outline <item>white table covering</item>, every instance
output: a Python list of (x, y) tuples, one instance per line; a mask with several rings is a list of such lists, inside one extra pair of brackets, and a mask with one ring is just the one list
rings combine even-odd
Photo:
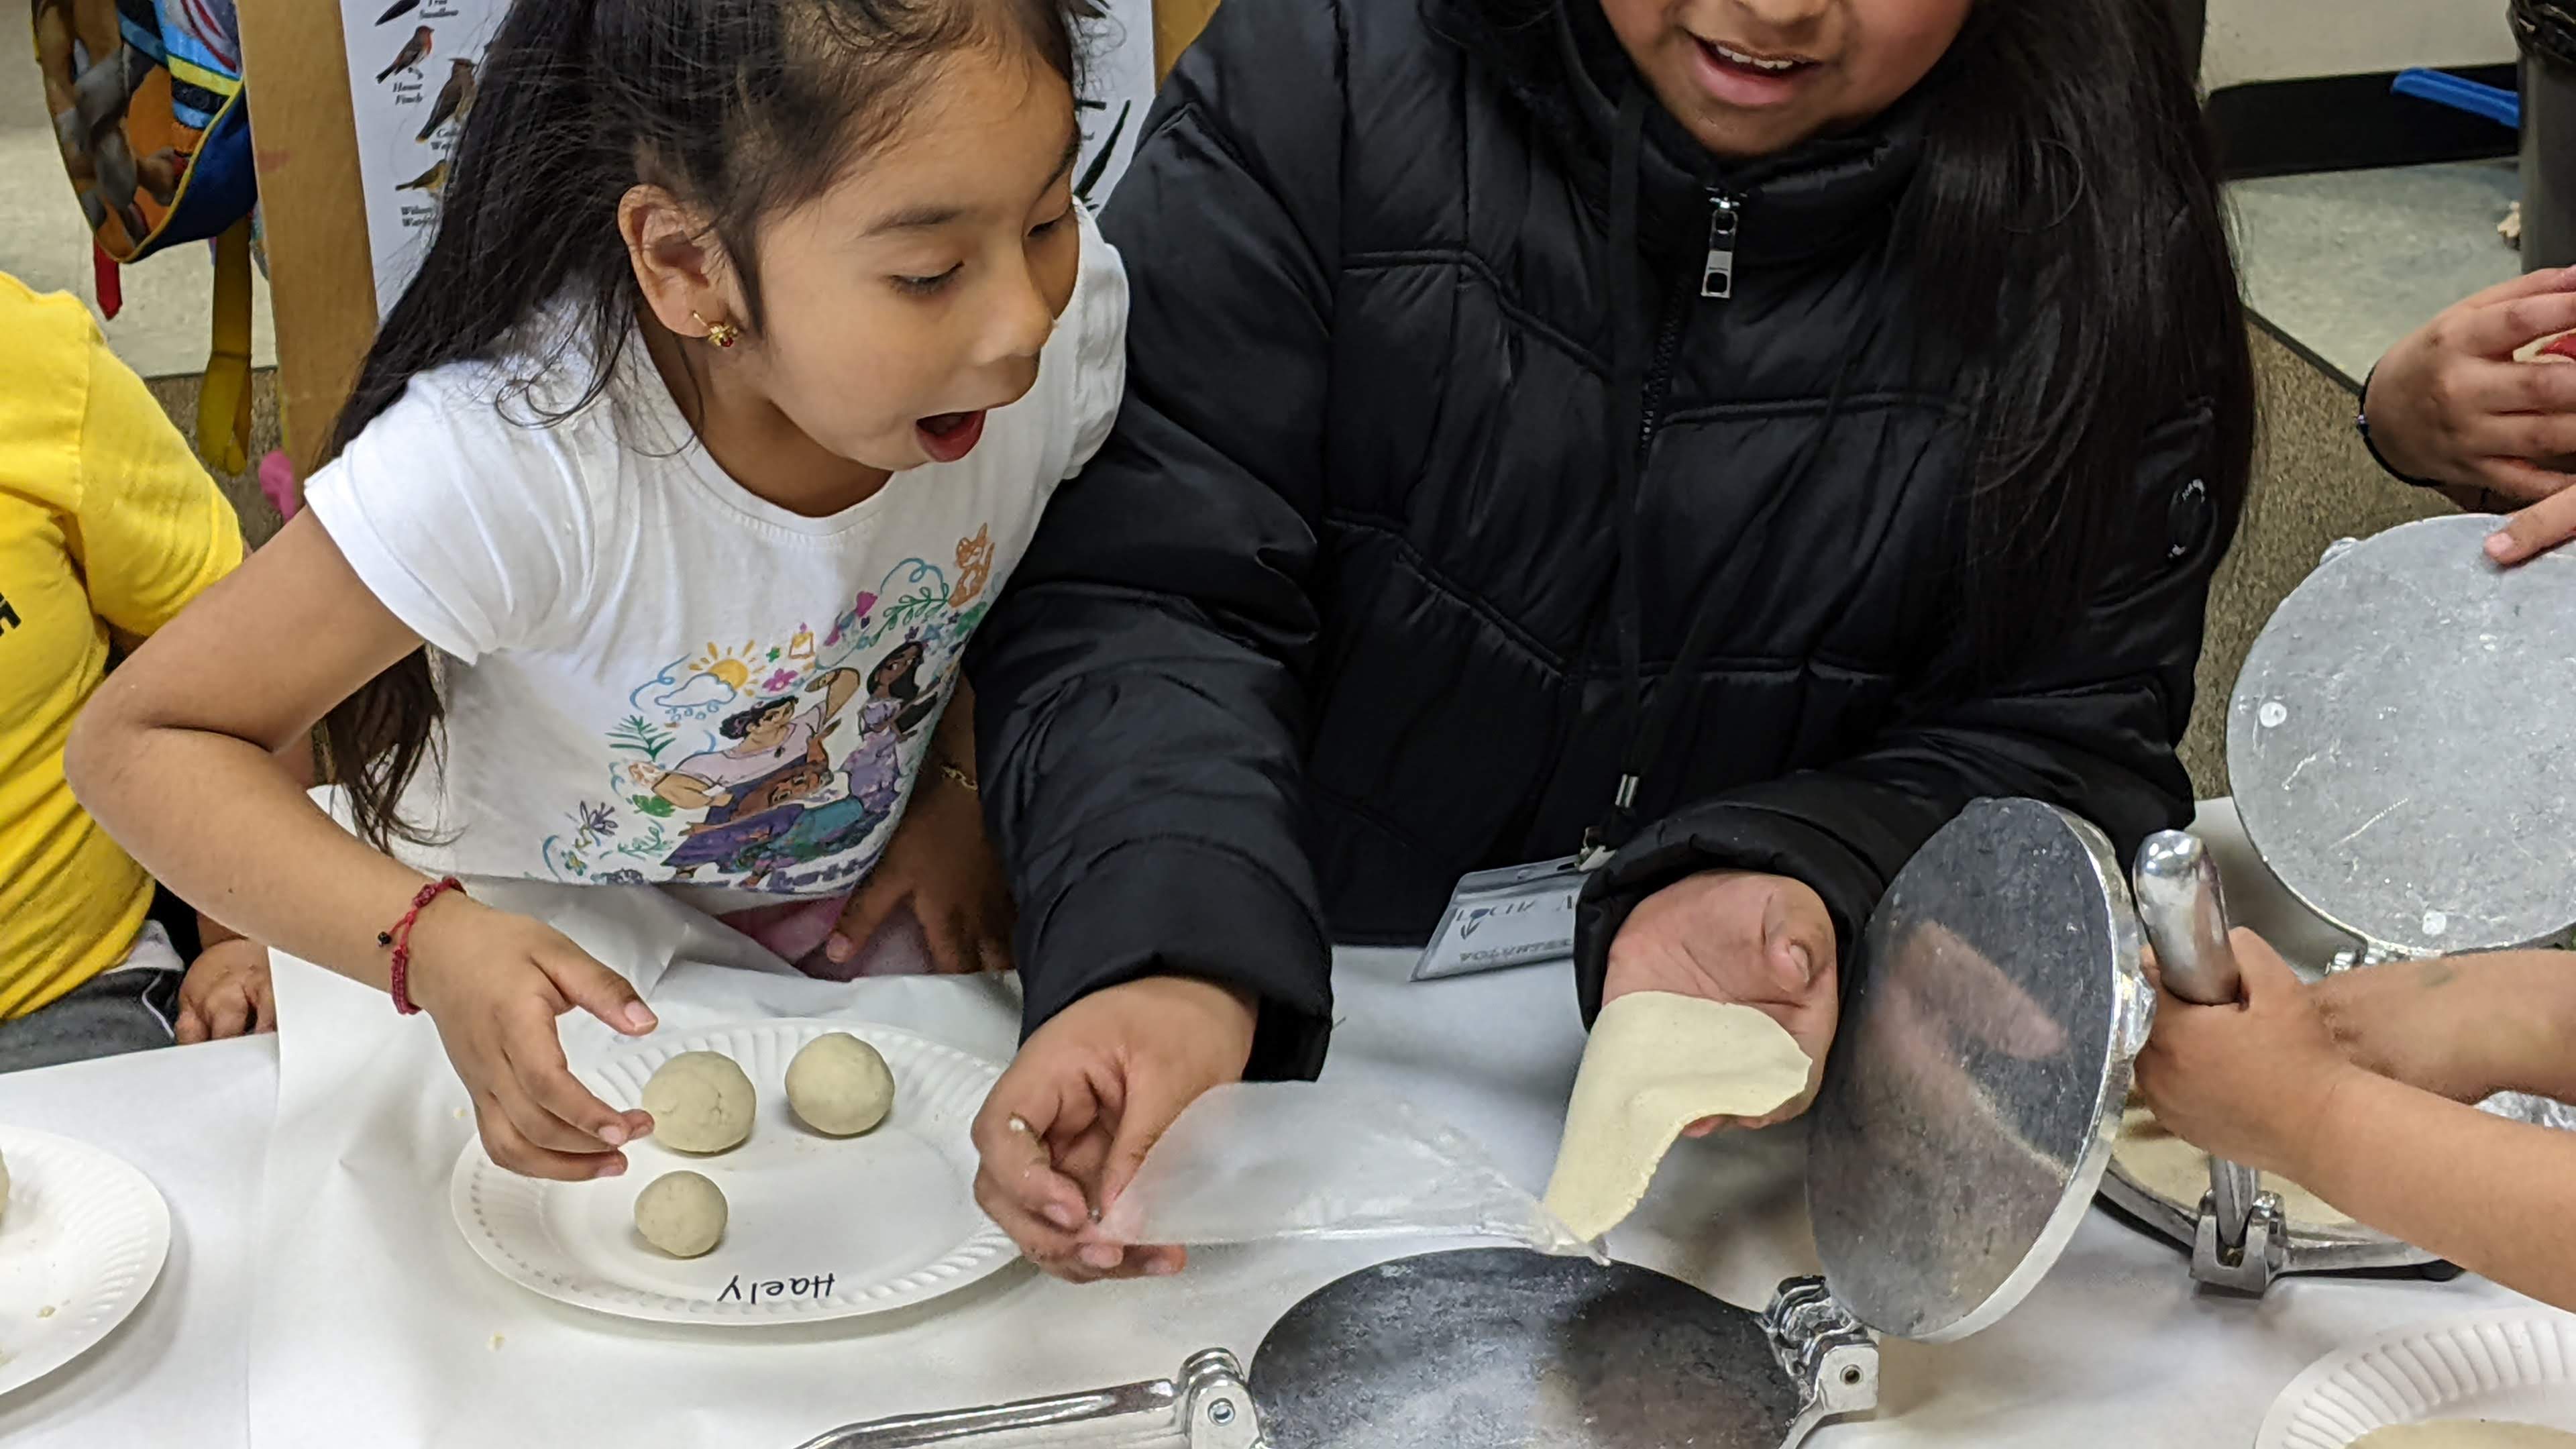
[[(505, 1283), (471, 1256), (447, 1218), (446, 1174), (468, 1127), (452, 1114), (463, 1101), (425, 1024), (393, 1022), (379, 997), (282, 965), (281, 993), (306, 1026), (289, 1040), (282, 1083), (271, 1041), (232, 1043), (0, 1077), (0, 1118), (93, 1141), (129, 1158), (170, 1197), (177, 1229), (171, 1264), (143, 1309), (100, 1350), (45, 1382), (0, 1399), (0, 1442), (17, 1445), (775, 1444), (784, 1447), (848, 1419), (1054, 1392), (1167, 1374), (1193, 1349), (1220, 1343), (1249, 1354), (1267, 1324), (1304, 1293), (1392, 1249), (1371, 1245), (1272, 1247), (1203, 1254), (1182, 1280), (1075, 1290), (1018, 1269), (929, 1310), (888, 1321), (734, 1333), (642, 1326), (559, 1307)], [(2317, 1356), (2374, 1333), (2453, 1312), (2526, 1301), (2489, 1284), (2287, 1280), (2260, 1304), (2195, 1294), (2177, 1252), (2096, 1212), (2049, 1280), (2000, 1328), (1945, 1349), (1888, 1343), (1877, 1419), (1828, 1429), (1814, 1442), (1834, 1446), (2246, 1445), (2279, 1389)], [(1581, 1041), (1563, 973), (1540, 970), (1411, 987), (1400, 953), (1344, 956), (1333, 1077), (1394, 1090), (1474, 1135), (1524, 1184), (1543, 1181)], [(1614, 1251), (1757, 1306), (1780, 1277), (1813, 1268), (1797, 1185), (1798, 1139), (1779, 1134), (1682, 1147)], [(649, 988), (674, 1026), (758, 1014), (858, 1014), (996, 1053), (1008, 1049), (1013, 1007), (999, 984), (892, 979), (846, 987), (688, 966)], [(2264, 883), (2231, 876), (2241, 907)]]

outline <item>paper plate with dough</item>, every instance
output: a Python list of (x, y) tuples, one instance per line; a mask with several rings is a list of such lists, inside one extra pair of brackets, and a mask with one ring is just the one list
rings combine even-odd
[(2275, 1402), (2258, 1435), (2257, 1449), (2541, 1449), (2562, 1443), (2576, 1449), (2576, 1317), (2533, 1305), (2456, 1317), (2397, 1331), (2327, 1356), (2305, 1371)]
[[(611, 1107), (634, 1108), (655, 1068), (683, 1051), (714, 1051), (733, 1059), (751, 1080), (758, 1101), (750, 1138), (731, 1150), (708, 1155), (675, 1152), (647, 1138), (628, 1149), (629, 1170), (618, 1178), (575, 1184), (526, 1179), (492, 1164), (478, 1140), (468, 1142), (451, 1177), (451, 1207), (465, 1238), (483, 1260), (507, 1278), (556, 1301), (640, 1320), (729, 1326), (832, 1320), (909, 1307), (965, 1287), (1018, 1260), (1018, 1251), (972, 1200), (977, 1160), (969, 1130), (1001, 1066), (900, 1030), (842, 1020), (780, 1020), (664, 1034), (578, 1073)], [(830, 1138), (798, 1121), (787, 1100), (784, 1075), (799, 1048), (834, 1031), (853, 1034), (880, 1052), (896, 1080), (895, 1103), (886, 1121), (862, 1136)], [(646, 1244), (635, 1226), (635, 1199), (655, 1180), (684, 1169), (714, 1181), (728, 1205), (724, 1237), (704, 1256), (678, 1260)]]
[(99, 1344), (141, 1304), (164, 1266), (172, 1235), (166, 1201), (137, 1169), (101, 1149), (46, 1133), (0, 1125), (0, 1166), (7, 1173), (0, 1213), (0, 1395), (42, 1378)]

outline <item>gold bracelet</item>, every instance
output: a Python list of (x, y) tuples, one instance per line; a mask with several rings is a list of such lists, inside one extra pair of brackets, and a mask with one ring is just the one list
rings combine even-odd
[(952, 761), (942, 760), (937, 762), (937, 769), (942, 777), (960, 786), (972, 794), (980, 796), (980, 789), (977, 780)]

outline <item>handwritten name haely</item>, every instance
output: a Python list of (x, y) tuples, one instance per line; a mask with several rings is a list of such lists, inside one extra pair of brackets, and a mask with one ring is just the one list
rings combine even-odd
[(766, 1301), (828, 1298), (832, 1293), (836, 1277), (832, 1272), (818, 1275), (766, 1280), (747, 1280), (737, 1273), (718, 1297), (718, 1302), (755, 1304)]

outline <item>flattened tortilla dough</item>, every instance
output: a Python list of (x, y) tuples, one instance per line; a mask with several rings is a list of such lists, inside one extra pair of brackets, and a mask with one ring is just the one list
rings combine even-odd
[[(2208, 1190), (2208, 1153), (2166, 1131), (2148, 1108), (2132, 1106), (2124, 1114), (2121, 1137), (2115, 1147), (2115, 1160), (2133, 1181), (2159, 1195), (2187, 1206), (2197, 1205)], [(2351, 1218), (2301, 1186), (2268, 1173), (2262, 1177), (2262, 1186), (2281, 1195), (2283, 1211), (2293, 1226), (2341, 1230), (2356, 1226)]]
[(1663, 1157), (1690, 1123), (1712, 1116), (1759, 1117), (1797, 1098), (1808, 1084), (1813, 1064), (1790, 1034), (1761, 1010), (1664, 993), (1637, 993), (1614, 1000), (1600, 1013), (1582, 1059), (1545, 1204), (1582, 1240), (1597, 1239), (1627, 1217), (1641, 1201)]
[(2384, 1427), (2355, 1440), (2349, 1449), (2561, 1449), (2576, 1445), (2576, 1435), (2562, 1430), (2528, 1424), (2486, 1420), (2448, 1420)]

